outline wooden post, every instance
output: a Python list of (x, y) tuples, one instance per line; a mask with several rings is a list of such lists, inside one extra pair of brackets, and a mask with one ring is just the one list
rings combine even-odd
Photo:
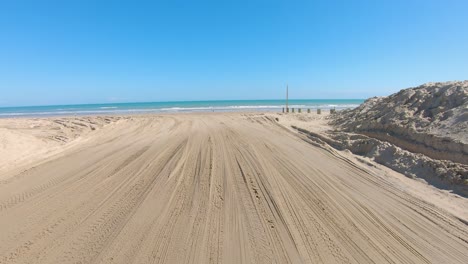
[(283, 106), (282, 111), (283, 114), (285, 112), (285, 108)]
[(293, 114), (295, 110), (293, 109), (295, 108), (292, 108), (292, 112)]
[(301, 108), (299, 108), (298, 111), (298, 113), (301, 113)]
[(308, 108), (307, 111), (307, 113), (310, 113), (310, 108)]
[(286, 112), (288, 113), (289, 112), (288, 101), (288, 86), (287, 84), (286, 95)]
[(319, 107), (317, 110), (317, 114), (321, 114), (321, 109)]

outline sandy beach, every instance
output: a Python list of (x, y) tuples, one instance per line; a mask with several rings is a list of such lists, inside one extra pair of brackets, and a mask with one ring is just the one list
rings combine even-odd
[(323, 115), (299, 115), (232, 113), (207, 113), (203, 114), (182, 114), (97, 117), (72, 117), (29, 119), (1, 119), (0, 186), (0, 263), (466, 263), (468, 255), (468, 203), (466, 198), (438, 189), (356, 156), (347, 151), (340, 151), (312, 142), (304, 135), (292, 129), (290, 125), (306, 125), (317, 132), (328, 129)]
[(326, 264), (405, 263), (468, 264), (468, 96), (467, 1), (122, 1), (3, 1), (0, 10), (0, 104), (0, 264), (245, 264), (321, 263)]

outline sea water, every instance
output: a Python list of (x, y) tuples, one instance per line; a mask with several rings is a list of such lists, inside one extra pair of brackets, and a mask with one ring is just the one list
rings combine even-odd
[[(0, 117), (42, 116), (79, 115), (114, 114), (149, 113), (166, 113), (189, 112), (253, 112), (281, 112), (283, 107), (285, 107), (285, 100), (219, 100), (217, 101), (186, 101), (164, 102), (117, 103), (95, 104), (65, 105), (37, 106), (5, 107), (0, 107)], [(342, 109), (355, 108), (365, 100), (359, 99), (300, 99), (289, 100), (289, 108), (316, 109), (333, 109), (340, 110)]]

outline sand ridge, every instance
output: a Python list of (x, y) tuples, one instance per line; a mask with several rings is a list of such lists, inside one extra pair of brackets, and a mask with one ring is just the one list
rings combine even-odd
[(61, 152), (66, 148), (79, 143), (89, 134), (111, 123), (117, 122), (121, 117), (114, 116), (108, 117), (102, 116), (89, 117), (84, 116), (80, 117), (62, 117), (40, 118), (12, 118), (0, 119), (0, 171), (5, 177), (5, 172), (9, 170), (24, 166), (26, 164), (30, 165), (37, 161), (44, 160), (45, 158)]
[(61, 154), (32, 167), (25, 164), (20, 173), (6, 171), (0, 184), (0, 263), (373, 263), (464, 263), (468, 257), (468, 229), (466, 224), (445, 211), (397, 187), (384, 177), (330, 148), (323, 148), (307, 142), (307, 138), (285, 128), (268, 114), (229, 114), (151, 115), (127, 118), (109, 124), (87, 135), (86, 139), (64, 149)]

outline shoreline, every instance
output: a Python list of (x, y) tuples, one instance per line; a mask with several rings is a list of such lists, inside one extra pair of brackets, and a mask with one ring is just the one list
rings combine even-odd
[[(287, 114), (282, 112), (282, 109), (273, 109), (275, 110), (267, 111), (258, 110), (252, 111), (240, 111), (236, 110), (230, 111), (203, 111), (169, 112), (141, 112), (119, 113), (102, 114), (100, 113), (79, 114), (73, 115), (69, 114), (59, 115), (43, 115), (39, 116), (35, 115), (27, 116), (26, 115), (20, 116), (0, 116), (0, 120), (17, 119), (43, 119), (66, 118), (77, 118), (100, 117), (127, 117), (150, 116), (179, 115), (196, 115), (225, 114), (227, 115), (232, 114), (236, 115), (237, 114)], [(302, 108), (302, 113), (297, 113), (297, 108), (295, 108), (295, 113), (288, 113), (291, 114), (312, 115), (316, 115), (316, 109), (310, 108), (311, 113), (307, 113), (307, 108)], [(327, 115), (330, 113), (330, 109), (322, 109), (322, 115)], [(343, 110), (335, 110), (338, 112)]]
[[(62, 116), (75, 115), (84, 116), (82, 115), (132, 114), (153, 113), (151, 114), (170, 113), (179, 113), (196, 112), (200, 113), (216, 111), (217, 112), (280, 112), (285, 105), (284, 100), (235, 100), (231, 101), (211, 101), (177, 102), (136, 103), (112, 104), (67, 105), (47, 106), (15, 107), (0, 108), (0, 118), (9, 117), (17, 117), (24, 116), (31, 117)], [(359, 106), (365, 100), (357, 99), (309, 99), (305, 100), (290, 100), (290, 108), (315, 109), (319, 108), (324, 109), (347, 109)]]

